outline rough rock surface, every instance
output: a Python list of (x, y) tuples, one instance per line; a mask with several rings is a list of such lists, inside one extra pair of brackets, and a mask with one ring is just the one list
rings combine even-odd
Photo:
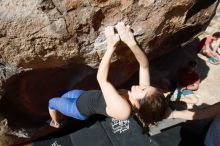
[[(43, 134), (38, 131), (42, 128), (43, 122), (48, 118), (47, 107), (48, 98), (58, 96), (65, 91), (76, 87), (91, 88), (96, 88), (95, 75), (95, 70), (98, 66), (106, 48), (103, 32), (105, 26), (116, 24), (119, 21), (123, 21), (130, 25), (134, 31), (137, 41), (151, 59), (161, 56), (171, 51), (180, 45), (186, 43), (191, 39), (195, 37), (201, 32), (205, 30), (214, 15), (219, 1), (215, 0), (204, 1), (204, 0), (141, 0), (138, 1), (130, 0), (32, 0), (5, 0), (0, 2), (0, 75), (1, 79), (0, 84), (1, 97), (0, 108), (1, 113), (0, 120), (2, 120), (0, 127), (0, 145), (9, 145), (26, 141), (32, 139), (23, 139), (17, 137), (25, 137), (27, 133), (31, 133), (33, 139), (51, 131), (49, 130)], [(137, 66), (131, 53), (125, 46), (120, 45), (112, 61), (113, 63), (110, 75), (113, 82), (118, 85), (125, 81), (137, 70)], [(73, 65), (61, 67), (69, 64)], [(116, 72), (118, 76), (113, 76)], [(13, 137), (7, 135), (17, 135)]]
[(119, 21), (123, 21), (131, 25), (135, 33), (137, 41), (146, 52), (153, 52), (149, 55), (154, 57), (165, 53), (194, 36), (206, 28), (214, 14), (218, 1), (214, 0), (207, 1), (185, 0), (176, 1), (172, 0), (163, 1), (157, 0), (142, 0), (138, 2), (131, 0), (107, 0), (101, 1), (97, 0), (93, 1), (86, 0), (82, 1), (70, 0), (65, 0), (61, 1), (55, 0), (7, 0), (0, 3), (0, 16), (1, 22), (0, 27), (1, 33), (0, 44), (1, 58), (4, 63), (13, 64), (27, 68), (38, 68), (58, 66), (71, 62), (76, 62), (86, 64), (94, 68), (98, 67), (101, 58), (105, 49), (105, 39), (102, 32), (105, 26), (115, 24)]

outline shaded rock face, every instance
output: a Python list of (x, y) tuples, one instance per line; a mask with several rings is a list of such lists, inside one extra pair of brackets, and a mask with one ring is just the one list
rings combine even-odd
[[(4, 122), (0, 126), (7, 130), (0, 130), (0, 143), (5, 142), (9, 144), (19, 143), (30, 139), (25, 139), (7, 136), (13, 134), (13, 129), (28, 129), (33, 135), (32, 139), (41, 136), (38, 131), (48, 117), (47, 108), (48, 100), (52, 97), (59, 96), (66, 91), (75, 88), (83, 88), (85, 89), (98, 88), (95, 78), (95, 70), (97, 69), (106, 48), (105, 38), (103, 32), (104, 28), (109, 25), (113, 25), (120, 21), (130, 24), (134, 32), (137, 41), (150, 59), (158, 57), (169, 52), (188, 41), (196, 36), (206, 28), (214, 15), (219, 1), (215, 0), (203, 1), (205, 0), (141, 0), (137, 1), (131, 0), (29, 0), (5, 0), (0, 2), (0, 75), (1, 79), (0, 84), (1, 99), (0, 106), (0, 119)], [(119, 85), (128, 79), (138, 68), (133, 55), (125, 45), (120, 44), (112, 60), (110, 79), (115, 85)], [(60, 67), (68, 64), (72, 64), (65, 67)]]

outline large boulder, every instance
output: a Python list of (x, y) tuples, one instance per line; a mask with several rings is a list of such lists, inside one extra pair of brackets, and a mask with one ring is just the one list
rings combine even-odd
[(199, 0), (182, 0), (178, 1), (170, 0), (165, 1), (155, 0), (141, 0), (139, 1), (129, 0), (63, 0), (6, 0), (0, 2), (0, 43), (0, 47), (2, 62), (26, 68), (37, 68), (61, 66), (70, 62), (81, 63), (97, 68), (105, 50), (105, 38), (102, 32), (106, 26), (116, 24), (119, 20), (131, 25), (135, 33), (138, 42), (146, 53), (151, 52), (149, 55), (153, 57), (159, 56), (167, 52), (190, 39), (205, 29), (214, 15), (218, 2), (217, 0), (211, 0), (207, 1)]
[[(203, 0), (140, 0), (138, 1), (130, 0), (31, 0), (5, 0), (0, 2), (0, 90), (1, 99), (0, 106), (0, 120), (2, 120), (0, 127), (0, 145), (9, 145), (19, 143), (36, 138), (52, 131), (39, 132), (44, 120), (48, 118), (47, 105), (49, 98), (60, 95), (67, 90), (75, 88), (97, 88), (97, 84), (95, 80), (95, 72), (105, 51), (106, 47), (105, 38), (103, 32), (104, 28), (109, 25), (114, 25), (121, 20), (130, 25), (134, 32), (137, 41), (148, 56), (151, 59), (161, 56), (186, 43), (197, 36), (200, 32), (204, 31), (209, 24), (214, 15), (219, 2), (218, 0), (211, 0), (207, 1)], [(138, 68), (133, 55), (125, 45), (120, 44), (112, 60), (110, 78), (115, 85), (119, 85), (128, 79)], [(20, 137), (27, 137), (26, 133), (31, 133), (32, 138), (26, 139)]]

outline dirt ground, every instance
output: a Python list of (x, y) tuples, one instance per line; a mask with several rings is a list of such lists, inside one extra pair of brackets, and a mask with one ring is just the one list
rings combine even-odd
[[(199, 54), (198, 57), (206, 61), (206, 65), (208, 66), (209, 70), (207, 73), (207, 77), (202, 80), (199, 90), (197, 91), (198, 97), (199, 95), (202, 101), (203, 102), (209, 104), (214, 104), (212, 103), (220, 102), (220, 64), (218, 65), (213, 65), (207, 62), (207, 58)], [(206, 35), (212, 34), (217, 31), (220, 31), (220, 23), (219, 25), (220, 19), (220, 7), (219, 5), (216, 14), (214, 18), (211, 22), (209, 26), (204, 33), (199, 36), (200, 39), (204, 37)], [(199, 73), (203, 73), (205, 71), (202, 69), (203, 68), (199, 69)]]

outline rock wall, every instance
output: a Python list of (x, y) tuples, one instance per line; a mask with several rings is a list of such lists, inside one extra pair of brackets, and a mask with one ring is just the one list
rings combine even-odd
[(201, 36), (201, 38), (207, 35), (209, 35), (215, 33), (215, 32), (220, 30), (220, 26), (218, 22), (220, 21), (220, 8), (219, 5), (216, 11), (216, 14), (210, 23), (206, 30)]
[[(98, 88), (95, 79), (95, 72), (106, 49), (105, 38), (102, 32), (106, 26), (115, 24), (119, 21), (123, 21), (127, 24), (130, 24), (133, 30), (137, 41), (148, 56), (151, 59), (161, 56), (186, 43), (206, 29), (214, 15), (219, 2), (218, 0), (211, 0), (207, 1), (201, 0), (135, 0), (40, 0), (5, 0), (0, 2), (0, 78), (1, 76), (0, 87), (1, 94), (2, 99), (0, 103), (0, 120), (7, 119), (9, 132), (1, 132), (0, 141), (6, 141), (10, 138), (11, 144), (25, 141), (31, 139), (13, 138), (6, 136), (7, 133), (17, 135), (10, 131), (18, 129), (30, 130), (32, 134), (32, 139), (43, 135), (36, 134), (45, 119), (48, 118), (47, 107), (47, 103), (50, 97), (58, 96), (63, 92), (77, 87), (90, 88)], [(129, 78), (133, 73), (137, 71), (137, 65), (132, 54), (126, 46), (120, 45), (113, 58), (110, 75), (110, 79), (117, 85), (121, 84)]]
[(8, 0), (0, 2), (0, 18), (1, 22), (0, 27), (0, 47), (2, 62), (26, 68), (36, 68), (60, 66), (70, 62), (74, 62), (86, 64), (96, 69), (105, 50), (105, 39), (103, 35), (103, 30), (105, 26), (116, 24), (119, 20), (131, 25), (135, 33), (137, 41), (146, 52), (153, 52), (150, 56), (154, 57), (163, 54), (201, 32), (206, 28), (214, 14), (218, 1), (214, 0), (207, 1), (197, 0), (181, 0), (177, 2), (173, 0), (168, 0), (164, 1), (156, 0), (135, 1), (131, 0), (86, 0), (82, 1), (70, 0)]

